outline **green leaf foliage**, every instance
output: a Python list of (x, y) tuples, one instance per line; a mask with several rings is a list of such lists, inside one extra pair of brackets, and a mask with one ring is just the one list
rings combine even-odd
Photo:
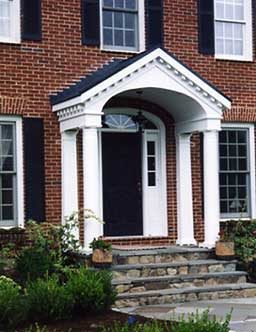
[(74, 270), (69, 273), (67, 280), (66, 287), (68, 291), (72, 296), (74, 300), (75, 304), (75, 312), (94, 311), (98, 312), (105, 310), (110, 307), (110, 305), (114, 303), (116, 296), (116, 294), (111, 285), (111, 281), (112, 275), (107, 271), (103, 270), (97, 271), (84, 268), (79, 268), (81, 269)]
[(61, 285), (57, 276), (53, 276), (43, 279), (38, 279), (35, 281), (29, 283), (26, 290), (26, 300), (28, 304), (29, 310), (29, 316), (31, 320), (36, 321), (51, 320), (55, 320), (62, 319), (70, 317), (73, 309), (74, 304), (74, 300), (71, 294), (66, 290), (65, 285)]
[(214, 317), (209, 318), (209, 310), (205, 310), (202, 314), (197, 313), (188, 315), (186, 319), (184, 317), (180, 317), (179, 322), (167, 321), (169, 322), (162, 322), (154, 321), (147, 323), (136, 323), (132, 325), (127, 324), (123, 325), (119, 323), (115, 323), (112, 327), (103, 328), (101, 332), (229, 332), (229, 324), (231, 317), (231, 313), (227, 315), (225, 320), (221, 321)]

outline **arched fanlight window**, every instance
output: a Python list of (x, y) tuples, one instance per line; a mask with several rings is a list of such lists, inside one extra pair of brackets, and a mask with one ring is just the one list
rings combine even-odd
[[(143, 129), (157, 129), (157, 128), (151, 121), (146, 118), (139, 111), (139, 114), (134, 116), (129, 115), (125, 114), (106, 114), (103, 118), (103, 128), (113, 129), (120, 130), (134, 130), (139, 131), (143, 125)], [(143, 117), (143, 121), (141, 121), (142, 119)]]

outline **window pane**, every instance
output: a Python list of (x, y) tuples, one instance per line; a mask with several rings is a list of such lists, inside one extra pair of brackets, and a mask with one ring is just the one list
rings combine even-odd
[(125, 0), (125, 7), (128, 9), (136, 9), (136, 0)]
[(134, 31), (126, 31), (125, 34), (125, 45), (128, 47), (135, 47), (135, 35)]
[(228, 168), (227, 159), (225, 159), (221, 158), (220, 161), (220, 169), (223, 170), (228, 170)]
[(2, 130), (1, 131), (1, 139), (11, 139), (12, 141), (13, 137), (13, 125), (1, 125)]
[(113, 45), (113, 34), (112, 29), (104, 29), (104, 33), (103, 37), (104, 41), (104, 45)]
[(13, 168), (13, 158), (11, 157), (1, 157), (1, 167), (2, 171), (11, 171), (15, 170)]
[(155, 173), (153, 172), (149, 173), (148, 174), (148, 186), (155, 186), (156, 184), (156, 182)]
[(148, 170), (151, 170), (149, 171), (154, 170), (155, 170), (155, 157), (148, 157)]
[(5, 220), (13, 220), (14, 217), (13, 212), (13, 207), (11, 206), (3, 206), (2, 209), (2, 219)]
[(123, 30), (117, 30), (117, 28), (114, 32), (114, 45), (118, 46), (122, 46), (124, 45)]
[(113, 0), (104, 0), (103, 5), (103, 6), (112, 7), (113, 7)]
[(228, 202), (226, 201), (221, 201), (220, 208), (220, 212), (223, 213), (228, 213), (229, 212), (228, 209)]
[(229, 148), (229, 156), (236, 156), (237, 154), (237, 146), (235, 145), (230, 145)]
[(224, 18), (224, 3), (223, 3), (219, 1), (217, 1), (216, 4), (216, 18)]
[(154, 141), (150, 141), (148, 142), (147, 143), (147, 149), (148, 155), (155, 155), (155, 143)]
[(13, 191), (11, 190), (3, 190), (2, 193), (2, 204), (9, 204), (9, 205), (11, 204), (12, 206), (13, 202)]
[(117, 12), (115, 13), (114, 14), (114, 24), (115, 28), (123, 28), (123, 13)]
[(124, 0), (115, 0), (115, 8), (124, 8)]
[(2, 188), (7, 189), (13, 188), (13, 175), (8, 174), (4, 174), (1, 176), (2, 180)]
[(247, 170), (247, 159), (241, 158), (239, 160), (239, 170)]
[(125, 14), (125, 28), (133, 29), (134, 31), (135, 27), (135, 15), (133, 14)]
[(103, 26), (106, 27), (112, 27), (113, 25), (112, 12), (106, 11), (104, 11), (103, 14)]
[(13, 145), (11, 140), (7, 141), (2, 141), (1, 145), (2, 147), (2, 155), (7, 156), (12, 156), (13, 154)]
[(241, 131), (238, 131), (238, 143), (247, 143), (247, 131), (245, 130)]

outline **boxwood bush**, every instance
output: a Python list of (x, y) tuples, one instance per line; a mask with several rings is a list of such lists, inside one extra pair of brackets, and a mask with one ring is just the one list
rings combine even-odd
[(55, 320), (62, 319), (70, 317), (73, 309), (74, 303), (74, 299), (70, 293), (66, 290), (65, 285), (60, 284), (59, 280), (57, 276), (51, 276), (44, 279), (38, 279), (35, 281), (29, 283), (26, 290), (26, 299), (28, 306), (28, 314), (31, 321), (36, 321)]
[(21, 287), (15, 282), (11, 279), (4, 276), (0, 276), (0, 325), (5, 326), (16, 324), (18, 320), (23, 320), (25, 317), (24, 305), (22, 301)]
[(111, 281), (112, 277), (111, 273), (105, 270), (101, 270), (97, 271), (84, 268), (81, 268), (76, 270), (70, 271), (68, 274), (66, 286), (67, 290), (74, 300), (75, 306), (75, 312), (81, 312), (94, 311), (99, 312), (107, 309), (115, 302), (116, 294), (111, 285)]

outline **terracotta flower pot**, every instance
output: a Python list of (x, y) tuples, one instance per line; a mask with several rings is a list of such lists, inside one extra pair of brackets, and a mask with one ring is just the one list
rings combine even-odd
[(234, 242), (232, 241), (226, 241), (228, 242), (222, 241), (218, 241), (220, 242), (216, 242), (215, 252), (216, 256), (220, 259), (233, 259), (235, 255), (235, 251)]
[(92, 262), (94, 266), (99, 267), (107, 267), (111, 265), (113, 260), (112, 252), (111, 250), (103, 249), (94, 249), (92, 255)]

